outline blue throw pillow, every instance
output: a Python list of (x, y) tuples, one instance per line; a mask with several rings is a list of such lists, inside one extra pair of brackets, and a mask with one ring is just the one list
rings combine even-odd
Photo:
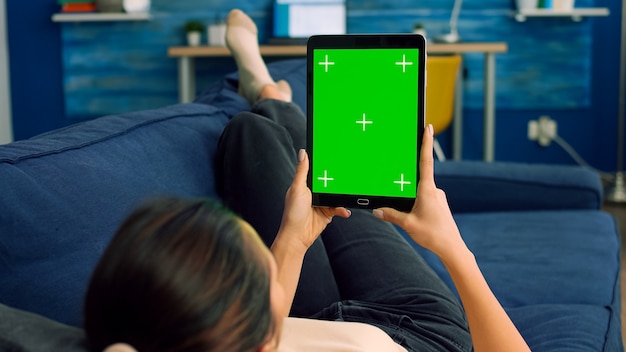
[(228, 119), (226, 113), (214, 107), (198, 104), (185, 104), (149, 111), (104, 117), (0, 147), (0, 275), (0, 302), (13, 307), (37, 313), (60, 322), (77, 326), (82, 325), (82, 309), (84, 296), (90, 275), (101, 254), (119, 225), (131, 210), (149, 198), (162, 195), (199, 196), (215, 197), (213, 162), (217, 141)]

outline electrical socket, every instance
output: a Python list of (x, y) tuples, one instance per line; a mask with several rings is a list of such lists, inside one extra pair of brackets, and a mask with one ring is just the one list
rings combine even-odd
[(557, 135), (557, 125), (556, 121), (552, 119), (548, 116), (542, 116), (537, 120), (530, 120), (528, 123), (528, 139), (532, 141), (537, 141), (540, 146), (546, 147), (550, 145), (553, 139), (555, 139)]

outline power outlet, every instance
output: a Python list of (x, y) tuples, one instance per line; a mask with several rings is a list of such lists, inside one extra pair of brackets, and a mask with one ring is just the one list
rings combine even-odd
[(537, 120), (532, 120), (528, 122), (528, 139), (532, 141), (537, 141), (540, 146), (546, 147), (550, 145), (553, 139), (555, 139), (557, 135), (557, 125), (556, 121), (552, 119), (548, 116), (542, 116)]

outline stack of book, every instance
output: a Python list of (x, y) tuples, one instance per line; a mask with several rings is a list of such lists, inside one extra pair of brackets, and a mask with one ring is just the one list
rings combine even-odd
[(61, 5), (61, 12), (66, 13), (73, 13), (82, 12), (80, 13), (89, 12), (96, 12), (96, 7), (95, 0), (58, 0), (58, 4)]

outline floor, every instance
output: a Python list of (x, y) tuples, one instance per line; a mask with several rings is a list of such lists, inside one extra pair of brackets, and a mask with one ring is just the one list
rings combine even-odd
[(621, 313), (622, 321), (622, 338), (626, 347), (626, 275), (626, 204), (615, 204), (605, 203), (602, 209), (616, 217), (622, 236), (622, 248), (621, 271), (622, 309)]

